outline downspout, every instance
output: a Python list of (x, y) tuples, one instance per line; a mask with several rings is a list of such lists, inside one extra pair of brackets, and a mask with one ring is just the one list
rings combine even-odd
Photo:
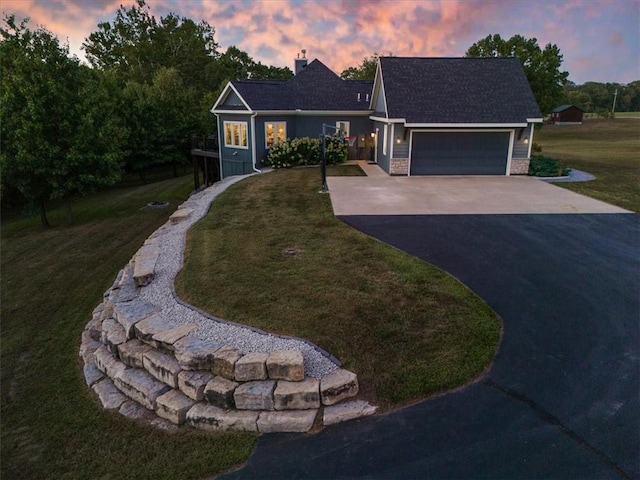
[(531, 130), (529, 138), (528, 158), (530, 159), (531, 157), (532, 147), (533, 143), (533, 139), (535, 124), (531, 123)]
[(257, 116), (257, 112), (254, 112), (251, 116), (251, 130), (252, 136), (251, 134), (252, 142), (252, 167), (254, 171), (254, 172), (261, 173), (261, 170), (257, 169), (256, 166), (256, 153), (255, 130), (255, 117)]

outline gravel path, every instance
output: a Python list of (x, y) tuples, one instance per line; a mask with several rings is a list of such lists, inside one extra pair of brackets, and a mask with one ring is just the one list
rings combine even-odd
[(247, 177), (240, 176), (227, 178), (200, 192), (194, 194), (178, 208), (189, 208), (194, 210), (186, 221), (173, 225), (169, 222), (158, 229), (150, 238), (158, 237), (160, 246), (160, 254), (155, 267), (154, 279), (151, 284), (141, 289), (140, 298), (152, 303), (161, 309), (161, 315), (166, 319), (170, 319), (177, 325), (196, 324), (199, 328), (192, 334), (198, 338), (212, 340), (220, 344), (234, 346), (245, 352), (268, 352), (280, 349), (300, 350), (305, 360), (305, 374), (319, 378), (337, 369), (337, 364), (317, 347), (304, 340), (277, 336), (226, 321), (206, 314), (178, 300), (174, 288), (174, 280), (183, 265), (185, 241), (188, 229), (205, 215), (214, 199), (230, 186)]

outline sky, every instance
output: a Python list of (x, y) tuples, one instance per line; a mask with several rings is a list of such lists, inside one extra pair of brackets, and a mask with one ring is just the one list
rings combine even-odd
[[(282, 0), (146, 0), (157, 19), (171, 12), (196, 21), (205, 20), (215, 28), (215, 38), (222, 51), (233, 44), (264, 64), (293, 68), (293, 61), (301, 49), (306, 49), (308, 59), (317, 58), (338, 73), (376, 52), (383, 55), (437, 57), (460, 57), (475, 42), (491, 34), (500, 34), (504, 39), (519, 34), (527, 38), (536, 38), (541, 48), (549, 43), (557, 45), (564, 57), (562, 69), (569, 72), (569, 80), (579, 84), (589, 81), (628, 83), (640, 79), (640, 0), (326, 0), (322, 1)], [(134, 0), (0, 0), (0, 10), (5, 14), (15, 13), (18, 20), (29, 16), (31, 28), (42, 25), (58, 36), (61, 41), (68, 41), (71, 53), (83, 59), (82, 43), (100, 22), (112, 21), (120, 5), (131, 6)]]

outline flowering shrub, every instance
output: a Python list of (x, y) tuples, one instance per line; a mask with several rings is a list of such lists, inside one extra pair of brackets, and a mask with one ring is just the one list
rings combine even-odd
[[(322, 157), (322, 147), (320, 139), (305, 137), (284, 141), (273, 145), (270, 149), (266, 159), (265, 164), (276, 168), (288, 168), (303, 165), (313, 165), (321, 163)], [(346, 159), (348, 147), (336, 137), (329, 137), (326, 141), (326, 158), (328, 164), (344, 162)]]

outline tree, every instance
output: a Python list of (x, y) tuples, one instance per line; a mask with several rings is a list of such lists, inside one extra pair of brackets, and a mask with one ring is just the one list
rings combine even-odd
[(69, 56), (68, 45), (61, 46), (54, 34), (41, 27), (33, 31), (27, 27), (28, 19), (16, 24), (15, 16), (11, 15), (4, 18), (5, 27), (0, 28), (0, 62), (3, 67), (3, 79), (0, 91), (0, 133), (3, 143), (0, 159), (3, 185), (14, 187), (30, 202), (39, 206), (43, 226), (49, 226), (46, 211), (46, 201), (56, 198), (67, 198), (92, 191), (101, 186), (114, 183), (119, 177), (121, 155), (118, 151), (120, 127), (104, 114), (109, 112), (108, 104), (109, 96), (104, 94), (90, 69), (80, 66), (77, 58)]
[(543, 51), (539, 46), (536, 38), (527, 39), (520, 35), (516, 35), (507, 40), (502, 39), (500, 35), (496, 34), (488, 36), (472, 45), (464, 55), (468, 57), (515, 57), (520, 59), (526, 76), (539, 106), (543, 113), (547, 113), (560, 103), (563, 97), (563, 87), (568, 77), (568, 72), (559, 70), (564, 58), (556, 44), (547, 44)]
[(340, 76), (344, 79), (355, 80), (374, 80), (377, 68), (377, 64), (379, 55), (376, 51), (371, 57), (365, 57), (360, 65), (343, 70)]

